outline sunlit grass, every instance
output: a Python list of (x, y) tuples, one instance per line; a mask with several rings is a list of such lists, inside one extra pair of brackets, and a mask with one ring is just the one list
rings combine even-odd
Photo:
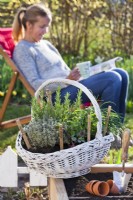
[[(8, 146), (10, 145), (14, 150), (15, 148), (15, 142), (18, 131), (18, 127), (14, 127), (12, 128), (4, 129), (0, 129), (0, 153), (2, 153), (7, 147)], [(4, 120), (7, 120), (23, 116), (28, 115), (30, 114), (31, 110), (30, 106), (26, 105), (12, 104), (10, 104), (7, 109), (7, 112), (5, 114)]]
[(131, 129), (132, 137), (133, 135), (133, 113), (130, 113), (126, 115), (125, 120), (125, 124), (127, 128)]
[[(119, 149), (110, 149), (110, 150), (107, 155), (103, 160), (102, 162), (104, 162), (110, 164), (121, 164), (121, 160), (122, 150), (121, 148)], [(125, 123), (124, 123), (126, 128), (130, 129), (131, 133), (131, 140), (133, 140), (133, 114), (131, 113), (129, 114), (127, 114), (125, 118)], [(133, 146), (129, 145), (128, 152), (128, 158), (126, 162), (133, 163)]]
[[(115, 150), (117, 149), (110, 149), (106, 157), (104, 157), (104, 160), (103, 158), (102, 163), (111, 164), (122, 164), (121, 155), (122, 157), (122, 150), (121, 148), (119, 149)], [(126, 162), (129, 163), (133, 163), (133, 146), (129, 146), (128, 153), (128, 157)]]

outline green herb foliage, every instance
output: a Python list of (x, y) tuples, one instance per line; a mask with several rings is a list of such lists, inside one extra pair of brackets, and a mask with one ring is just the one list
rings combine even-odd
[[(57, 89), (54, 105), (51, 99), (51, 94), (49, 93), (47, 97), (47, 101), (44, 100), (44, 96), (41, 91), (39, 100), (34, 97), (33, 96), (31, 104), (32, 108), (32, 119), (29, 125), (25, 125), (25, 129), (34, 148), (41, 147), (49, 147), (49, 146), (53, 147), (57, 144), (59, 144), (59, 127), (61, 123), (63, 127), (63, 138), (65, 143), (69, 145), (78, 144), (87, 141), (87, 131), (88, 115), (92, 116), (91, 117), (91, 139), (94, 139), (97, 129), (97, 120), (94, 109), (92, 106), (85, 108), (81, 108), (82, 102), (81, 97), (82, 91), (78, 91), (77, 97), (74, 103), (71, 103), (69, 98), (70, 94), (68, 93), (65, 95), (64, 102), (61, 102), (60, 93), (60, 88)], [(108, 127), (108, 132), (112, 131), (111, 132), (118, 135), (120, 129), (122, 126), (119, 116), (113, 111), (110, 116), (110, 119)], [(101, 110), (103, 122), (103, 128), (105, 125), (106, 117), (107, 113), (107, 109), (103, 109)]]

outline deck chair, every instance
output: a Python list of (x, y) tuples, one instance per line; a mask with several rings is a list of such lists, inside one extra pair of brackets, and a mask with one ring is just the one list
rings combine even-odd
[[(0, 110), (0, 128), (8, 128), (12, 127), (17, 126), (16, 119), (12, 119), (7, 121), (3, 121), (4, 116), (8, 105), (11, 97), (12, 92), (16, 83), (17, 79), (19, 79), (30, 94), (32, 96), (33, 96), (35, 91), (34, 90), (29, 83), (18, 69), (14, 62), (12, 60), (12, 55), (15, 44), (12, 38), (12, 29), (10, 28), (0, 28), (0, 55), (4, 58), (6, 62), (12, 70), (12, 75), (8, 89), (8, 92), (7, 92), (1, 107)], [(29, 122), (31, 118), (31, 117), (29, 114), (28, 116), (24, 116), (19, 118), (21, 124), (25, 124)]]

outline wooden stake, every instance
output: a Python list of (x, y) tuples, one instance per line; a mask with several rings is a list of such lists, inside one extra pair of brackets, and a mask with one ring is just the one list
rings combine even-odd
[(21, 131), (22, 135), (23, 138), (27, 148), (28, 149), (32, 148), (31, 147), (31, 145), (30, 144), (27, 136), (23, 129), (19, 119), (17, 119), (16, 122), (20, 131)]
[(90, 141), (91, 127), (91, 120), (90, 115), (88, 115), (88, 119), (87, 128), (87, 141)]
[(27, 200), (30, 200), (31, 190), (30, 191), (30, 186), (28, 182), (27, 182), (23, 185), (25, 185), (24, 189), (25, 195)]
[(105, 135), (107, 133), (108, 129), (109, 119), (111, 111), (111, 106), (108, 106), (107, 115), (105, 123), (104, 132), (103, 130), (103, 135)]
[(63, 128), (62, 124), (60, 124), (59, 129), (59, 134), (60, 146), (60, 150), (64, 149), (63, 138)]
[(52, 100), (51, 95), (51, 91), (47, 89), (46, 92), (47, 97), (47, 101), (52, 107)]

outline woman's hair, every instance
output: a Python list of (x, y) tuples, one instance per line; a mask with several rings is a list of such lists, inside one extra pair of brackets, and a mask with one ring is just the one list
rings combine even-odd
[(23, 38), (24, 29), (26, 29), (26, 22), (30, 22), (31, 24), (35, 24), (33, 23), (37, 22), (37, 16), (46, 17), (48, 17), (51, 22), (52, 18), (52, 15), (49, 9), (42, 4), (35, 4), (33, 5), (32, 5), (27, 8), (22, 7), (22, 8), (19, 9), (14, 19), (13, 26), (12, 25), (13, 30), (12, 33), (14, 41), (17, 42), (21, 39)]

